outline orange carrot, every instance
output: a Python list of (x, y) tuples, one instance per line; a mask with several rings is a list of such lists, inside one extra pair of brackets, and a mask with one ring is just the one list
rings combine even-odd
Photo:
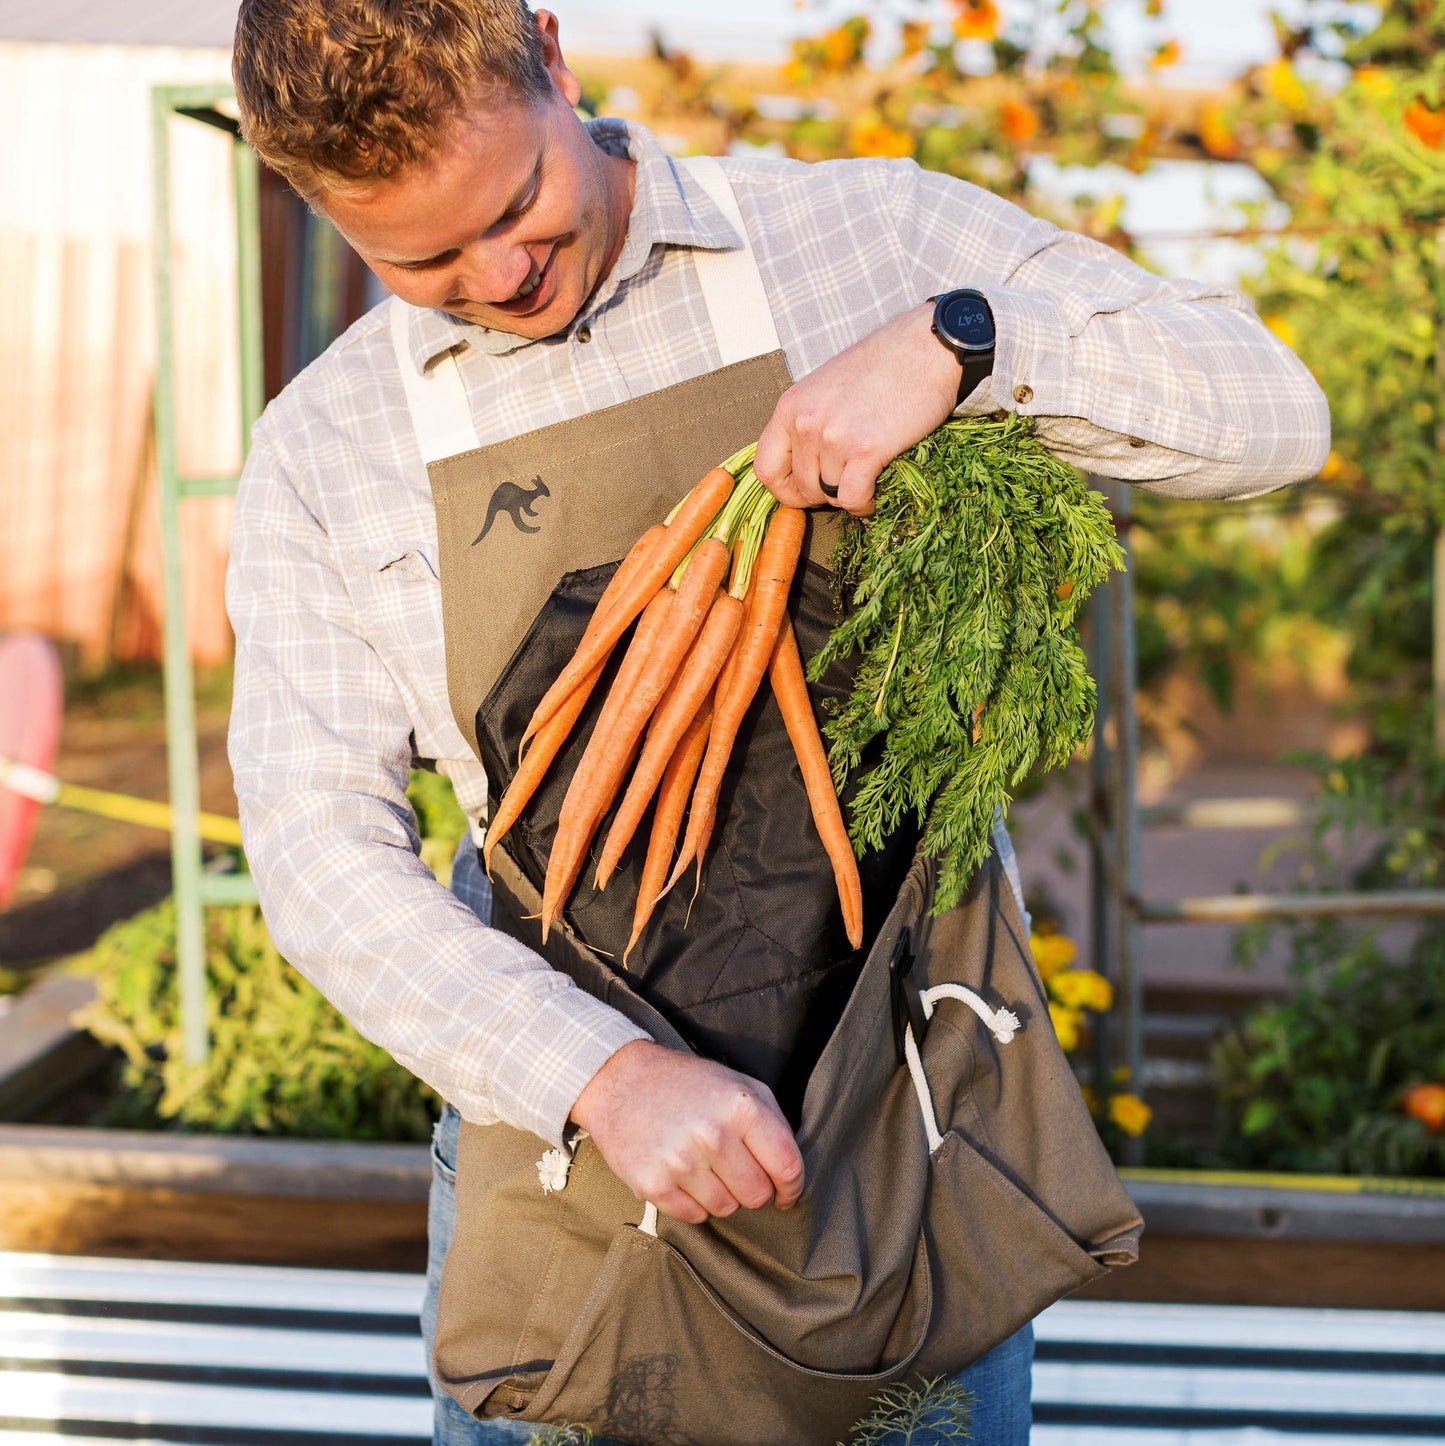
[[(603, 670), (605, 658), (590, 671), (561, 707), (536, 734), (531, 748), (526, 751), (490, 822), (483, 847), (483, 862), (489, 876), (492, 853), (530, 800), (573, 727)], [(600, 598), (584, 634), (584, 642), (601, 625), (617, 594), (625, 588), (665, 530), (662, 524), (656, 524), (641, 536), (621, 562)]]
[[(728, 565), (728, 547), (713, 537), (699, 542), (675, 594), (665, 587), (648, 609), (662, 619), (647, 639), (639, 626), (565, 798), (561, 814), (569, 823), (567, 850), (554, 882), (551, 858), (546, 881), (558, 889), (550, 912), (544, 887), (543, 925), (544, 933), (575, 881), (593, 834), (613, 801), (640, 742), (646, 725), (700, 630)], [(563, 825), (559, 818), (559, 840), (553, 843), (552, 858), (557, 858)]]
[(549, 857), (544, 882), (541, 924), (544, 943), (551, 925), (580, 873), (598, 816), (593, 809), (594, 799), (586, 787), (588, 774), (595, 770), (601, 741), (607, 737), (624, 700), (635, 687), (677, 595), (665, 587), (654, 595), (644, 612), (563, 801)]
[(665, 534), (625, 589), (618, 592), (614, 606), (594, 637), (585, 640), (538, 704), (524, 734), (524, 742), (560, 707), (561, 703), (610, 649), (680, 564), (707, 529), (731, 493), (734, 483), (733, 475), (722, 468), (714, 468), (695, 486), (666, 528)]
[(679, 741), (664, 771), (660, 785), (650, 841), (639, 884), (631, 935), (623, 955), (624, 968), (648, 921), (662, 892), (691, 789), (706, 747), (713, 705), (709, 697), (699, 709)]
[(826, 754), (813, 713), (802, 662), (791, 621), (785, 614), (779, 628), (769, 667), (771, 683), (801, 770), (815, 824), (833, 867), (847, 936), (854, 949), (861, 947), (863, 932), (862, 889), (855, 855), (848, 838)]
[(665, 768), (701, 706), (714, 687), (718, 675), (728, 657), (742, 621), (743, 603), (725, 593), (719, 593), (692, 648), (650, 723), (643, 749), (610, 829), (597, 869), (595, 887), (605, 888), (663, 776)]
[(736, 658), (726, 692), (719, 693), (705, 757), (700, 770), (681, 852), (667, 884), (670, 889), (692, 859), (696, 859), (700, 881), (703, 852), (712, 830), (723, 776), (738, 730), (768, 666), (800, 554), (805, 528), (805, 514), (799, 509), (780, 505), (773, 515), (753, 569), (745, 628), (735, 644)]

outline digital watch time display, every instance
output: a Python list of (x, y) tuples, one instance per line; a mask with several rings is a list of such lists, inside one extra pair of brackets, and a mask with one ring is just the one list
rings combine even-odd
[(932, 330), (942, 344), (954, 353), (963, 369), (957, 400), (960, 405), (992, 371), (995, 348), (995, 324), (989, 304), (983, 294), (974, 289), (959, 289), (930, 298), (934, 303)]

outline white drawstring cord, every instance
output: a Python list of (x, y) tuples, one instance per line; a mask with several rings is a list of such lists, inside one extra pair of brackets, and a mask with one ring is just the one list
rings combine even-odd
[(965, 986), (945, 982), (920, 994), (926, 1020), (932, 1018), (936, 1001), (941, 998), (950, 998), (965, 1003), (989, 1029), (1000, 1044), (1008, 1044), (1021, 1027), (1018, 1017), (1008, 1009), (992, 1010), (980, 996)]
[[(1022, 1026), (1016, 1014), (1006, 1009), (992, 1010), (981, 997), (964, 986), (945, 983), (920, 993), (925, 1019), (931, 1019), (938, 998), (951, 998), (966, 1004), (988, 1028), (1000, 1045), (1009, 1043)], [(939, 1148), (942, 1140), (919, 1050), (910, 1024), (905, 1026), (904, 1045), (905, 1057), (923, 1118), (930, 1156)]]

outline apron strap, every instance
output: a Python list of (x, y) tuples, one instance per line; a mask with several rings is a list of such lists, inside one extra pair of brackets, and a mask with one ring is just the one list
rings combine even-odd
[[(780, 343), (755, 256), (730, 184), (714, 157), (697, 156), (679, 162), (717, 205), (741, 237), (741, 248), (723, 251), (694, 250), (694, 266), (724, 367), (781, 349)], [(411, 306), (395, 295), (390, 302), (390, 328), (397, 364), (422, 459), (427, 464), (481, 448), (456, 355), (451, 351), (437, 358), (425, 372), (418, 371), (410, 349)]]
[(741, 248), (723, 251), (693, 251), (694, 264), (720, 354), (722, 367), (780, 350), (780, 342), (755, 255), (734, 192), (718, 161), (712, 156), (693, 156), (678, 162), (703, 189), (735, 229), (742, 241)]
[(437, 358), (427, 370), (419, 373), (410, 349), (410, 325), (413, 308), (396, 295), (390, 302), (390, 328), (397, 363), (419, 449), (426, 464), (479, 449), (481, 445), (454, 351)]

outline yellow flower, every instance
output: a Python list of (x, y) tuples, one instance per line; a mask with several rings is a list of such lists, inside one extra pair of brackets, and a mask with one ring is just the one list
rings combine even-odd
[(905, 59), (919, 54), (926, 48), (929, 37), (929, 26), (923, 22), (912, 20), (903, 21), (900, 30), (901, 54)]
[(1113, 1003), (1113, 990), (1109, 981), (1093, 970), (1074, 969), (1059, 972), (1050, 977), (1048, 987), (1050, 995), (1066, 1008), (1099, 1012), (1110, 1010)]
[(1372, 101), (1385, 99), (1391, 94), (1392, 86), (1389, 76), (1380, 66), (1369, 65), (1361, 67), (1355, 71), (1353, 80), (1363, 94)]
[(1304, 87), (1289, 60), (1282, 57), (1263, 69), (1262, 80), (1266, 93), (1288, 109), (1301, 111), (1307, 103), (1307, 95)]
[(1067, 1053), (1076, 1048), (1080, 1042), (1081, 1011), (1063, 1006), (1050, 1000), (1048, 1007), (1050, 1018), (1061, 1048)]
[(1112, 1096), (1109, 1101), (1109, 1118), (1121, 1131), (1131, 1136), (1141, 1135), (1147, 1128), (1152, 1118), (1152, 1110), (1137, 1096), (1125, 1093)]
[(1289, 347), (1293, 349), (1295, 345), (1295, 332), (1292, 324), (1288, 318), (1280, 315), (1271, 315), (1263, 318), (1267, 328)]
[(1077, 955), (1076, 945), (1066, 936), (1045, 930), (1033, 932), (1030, 938), (1030, 948), (1040, 975), (1047, 980), (1059, 971), (1072, 964)]
[(1154, 69), (1163, 69), (1177, 64), (1181, 56), (1181, 46), (1177, 39), (1171, 38), (1159, 45), (1155, 50), (1149, 61), (1150, 67)]

